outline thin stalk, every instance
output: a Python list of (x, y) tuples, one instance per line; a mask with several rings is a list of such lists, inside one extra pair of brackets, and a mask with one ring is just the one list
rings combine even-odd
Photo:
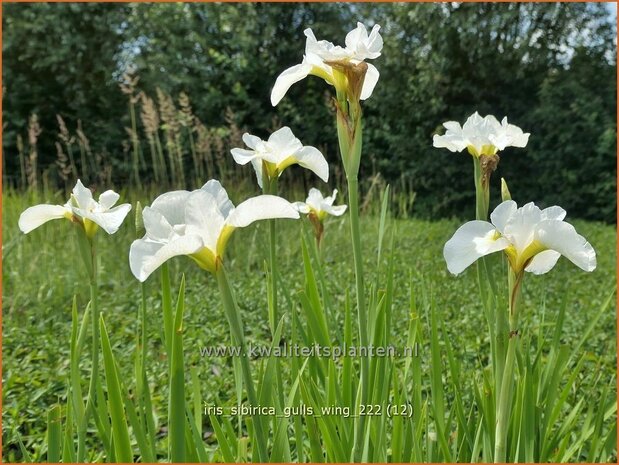
[(154, 178), (156, 183), (159, 183), (161, 178), (160, 169), (157, 152), (155, 147), (154, 136), (151, 136), (149, 143), (150, 150), (153, 169)]
[[(356, 291), (360, 345), (363, 347), (368, 347), (368, 336), (367, 332), (368, 324), (365, 303), (363, 272), (363, 261), (361, 245), (361, 237), (359, 217), (358, 184), (357, 178), (348, 177), (348, 190), (351, 232), (355, 270), (356, 284)], [(361, 394), (361, 405), (367, 405), (369, 389), (369, 361), (367, 356), (362, 355), (360, 359), (361, 368), (360, 372)], [(359, 461), (363, 449), (365, 416), (359, 416), (357, 435), (356, 436), (357, 441), (355, 461)]]
[(135, 106), (133, 102), (133, 95), (129, 95), (129, 103), (130, 115), (132, 131), (131, 136), (133, 148), (133, 168), (135, 181), (139, 190), (141, 187), (141, 182), (139, 172), (139, 163), (140, 159), (139, 154), (139, 142), (137, 134), (137, 127), (135, 110)]
[(81, 143), (77, 145), (79, 145), (82, 173), (81, 173), (83, 180), (84, 178), (88, 179), (89, 175), (88, 174), (88, 168), (86, 154), (84, 148)]
[[(359, 217), (359, 195), (358, 176), (362, 146), (362, 115), (360, 106), (358, 101), (349, 102), (346, 93), (337, 87), (337, 113), (336, 117), (339, 148), (347, 179), (351, 232), (355, 270), (357, 309), (359, 332), (359, 341), (361, 346), (367, 347), (369, 339), (368, 334), (368, 318), (365, 300), (364, 287), (363, 259), (361, 245), (361, 231)], [(361, 405), (367, 405), (370, 388), (369, 383), (369, 362), (367, 357), (361, 356), (360, 361)], [(364, 448), (365, 434), (365, 416), (359, 416), (355, 436), (355, 461), (361, 461)]]
[(162, 179), (165, 179), (165, 182), (169, 184), (170, 179), (167, 172), (167, 167), (158, 131), (155, 135), (155, 143), (156, 147), (162, 175)]
[[(91, 373), (87, 400), (84, 415), (81, 423), (78, 427), (78, 437), (85, 435), (90, 416), (95, 406), (96, 387), (99, 374), (99, 314), (98, 299), (97, 270), (97, 261), (96, 248), (93, 240), (87, 239), (84, 232), (78, 229), (78, 235), (83, 234), (78, 240), (83, 244), (81, 248), (82, 252), (82, 257), (90, 275), (90, 303), (92, 330), (91, 361)], [(77, 454), (78, 462), (83, 461), (85, 454), (85, 444), (79, 440)], [(90, 245), (89, 256), (85, 246), (85, 240)]]
[(474, 164), (474, 176), (476, 191), (476, 219), (486, 221), (488, 217), (489, 203), (489, 186), (482, 185), (482, 180), (481, 163), (479, 157), (475, 156), (472, 156)]
[[(216, 273), (217, 280), (226, 317), (229, 323), (233, 344), (239, 347), (241, 352), (240, 358), (242, 375), (246, 387), (248, 400), (251, 405), (255, 406), (259, 405), (258, 398), (254, 386), (251, 374), (251, 370), (246, 345), (242, 321), (223, 265), (220, 265)], [(254, 435), (252, 442), (257, 446), (259, 461), (266, 462), (269, 460), (268, 455), (265, 432), (263, 428), (262, 418), (257, 414), (252, 417), (252, 423)]]
[(185, 186), (185, 178), (183, 158), (183, 154), (182, 147), (180, 139), (180, 134), (176, 133), (174, 139), (174, 145), (176, 150), (178, 167), (178, 171), (180, 178), (181, 185)]
[[(278, 304), (277, 281), (277, 259), (276, 252), (277, 238), (276, 219), (268, 220), (269, 230), (269, 267), (270, 271), (269, 278), (269, 297), (268, 295), (269, 326), (272, 334), (274, 334), (278, 323)], [(266, 179), (266, 175), (263, 184), (263, 194), (277, 195), (278, 191), (278, 179)]]
[(197, 179), (197, 183), (204, 182), (200, 163), (197, 155), (193, 133), (193, 127), (187, 127), (188, 136), (189, 136), (190, 147), (194, 168), (194, 175)]
[(509, 331), (508, 335), (509, 339), (506, 357), (498, 401), (495, 437), (495, 446), (494, 463), (502, 463), (506, 461), (506, 456), (507, 436), (511, 411), (510, 406), (511, 397), (514, 380), (515, 361), (519, 342), (518, 323), (518, 314), (520, 299), (523, 272), (515, 274), (510, 269), (509, 282), (509, 303)]

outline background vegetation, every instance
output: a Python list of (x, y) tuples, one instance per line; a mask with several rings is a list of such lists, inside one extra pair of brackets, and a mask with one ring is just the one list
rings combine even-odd
[[(3, 229), (3, 461), (10, 462), (24, 461), (20, 439), (33, 462), (46, 459), (46, 410), (56, 402), (66, 403), (72, 299), (75, 294), (80, 309), (88, 303), (88, 289), (69, 223), (55, 220), (26, 236), (16, 228), (18, 216), (27, 207), (45, 200), (61, 202), (65, 196), (47, 194), (5, 194), (2, 213)], [(568, 461), (616, 461), (616, 305), (604, 306), (616, 281), (616, 227), (578, 219), (573, 224), (592, 244), (598, 253), (598, 267), (592, 274), (579, 271), (563, 257), (552, 272), (542, 276), (526, 275), (522, 313), (523, 334), (532, 335), (531, 355), (542, 349), (543, 364), (549, 363), (548, 345), (540, 339), (553, 337), (562, 306), (566, 305), (560, 348), (567, 353), (575, 350), (575, 357), (566, 366), (566, 374), (556, 379), (556, 392), (566, 394), (559, 418), (549, 426), (554, 432), (566, 427), (573, 429), (569, 448), (583, 440)], [(457, 391), (467, 412), (475, 407), (475, 386), (481, 386), (488, 361), (489, 338), (473, 267), (455, 279), (442, 263), (442, 247), (460, 223), (454, 220), (401, 219), (393, 221), (385, 236), (395, 232), (394, 255), (393, 345), (404, 348), (412, 310), (408, 289), (419, 301), (422, 337), (418, 350), (421, 373), (408, 388), (419, 386), (427, 403), (436, 395), (430, 378), (438, 363), (431, 356), (429, 312), (419, 299), (424, 292), (431, 294), (440, 328), (440, 359), (437, 367), (443, 378), (444, 394), (450, 415), (449, 431), (455, 431), (454, 402)], [(215, 281), (186, 257), (169, 261), (174, 287), (179, 285), (181, 273), (186, 273), (185, 360), (187, 372), (195, 370), (204, 403), (229, 406), (236, 404), (232, 357), (200, 357), (200, 348), (225, 345), (227, 326)], [(101, 305), (123, 381), (133, 390), (134, 352), (139, 334), (140, 285), (129, 270), (127, 252), (134, 237), (133, 211), (119, 232), (111, 236), (99, 234)], [(261, 246), (269, 224), (259, 223), (234, 234), (226, 259), (246, 327), (247, 339), (260, 348), (270, 339), (264, 269), (269, 247)], [(148, 332), (147, 373), (153, 399), (160, 456), (166, 456), (168, 390), (159, 279), (156, 272), (147, 283)], [(348, 217), (328, 220), (323, 245), (330, 294), (337, 300), (337, 322), (343, 327), (345, 296), (354, 277), (350, 264)], [(305, 289), (299, 238), (301, 231), (312, 227), (305, 221), (280, 221), (279, 264), (288, 290), (295, 300)], [(380, 205), (377, 198), (367, 204), (363, 224), (368, 280), (375, 275)], [(88, 447), (89, 459), (101, 460), (101, 444), (93, 428)], [(205, 415), (203, 433), (209, 451), (217, 447), (212, 425)], [(155, 195), (122, 193), (124, 201), (148, 203)], [(447, 355), (450, 350), (459, 362), (460, 383), (453, 378)], [(436, 441), (424, 457), (432, 462), (444, 460)], [(85, 381), (91, 368), (86, 355), (79, 364)], [(297, 303), (285, 308), (291, 313), (302, 313)], [(541, 416), (546, 406), (540, 399), (536, 404)], [(266, 360), (254, 359), (256, 369)]]
[[(397, 192), (416, 193), (415, 214), (427, 217), (472, 215), (472, 201), (470, 157), (431, 148), (431, 138), (444, 120), (462, 120), (474, 111), (508, 117), (533, 135), (526, 150), (505, 151), (495, 183), (504, 175), (523, 200), (535, 200), (543, 206), (558, 202), (576, 217), (614, 222), (616, 207), (616, 31), (607, 5), (591, 3), (425, 4), (72, 4), (8, 4), (3, 6), (4, 185), (22, 188), (37, 186), (61, 187), (79, 175), (89, 184), (171, 184), (190, 188), (216, 176), (226, 182), (240, 182), (228, 150), (240, 144), (240, 136), (246, 128), (260, 136), (285, 123), (304, 141), (321, 148), (331, 162), (338, 159), (328, 89), (314, 77), (296, 86), (278, 108), (272, 108), (267, 97), (279, 71), (302, 60), (303, 28), (312, 27), (318, 37), (339, 41), (357, 20), (381, 24), (386, 46), (376, 64), (381, 73), (380, 84), (365, 106), (366, 130), (362, 175), (366, 191), (380, 179), (392, 184)], [(296, 184), (308, 183), (299, 170)]]

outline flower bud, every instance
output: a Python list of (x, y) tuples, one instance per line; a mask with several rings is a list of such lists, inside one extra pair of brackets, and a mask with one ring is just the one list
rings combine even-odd
[(508, 186), (504, 178), (501, 178), (501, 191), (502, 201), (512, 200), (511, 194), (508, 188)]

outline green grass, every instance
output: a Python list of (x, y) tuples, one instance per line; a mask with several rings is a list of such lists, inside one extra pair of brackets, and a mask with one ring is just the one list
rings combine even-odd
[[(79, 257), (73, 231), (65, 221), (54, 221), (24, 237), (17, 228), (18, 215), (27, 207), (43, 201), (63, 202), (62, 196), (4, 193), (3, 207), (3, 461), (23, 461), (23, 446), (34, 461), (46, 458), (47, 412), (59, 399), (64, 406), (70, 372), (71, 311), (74, 294), (80, 316), (89, 299), (88, 278)], [(457, 220), (423, 221), (412, 218), (393, 221), (386, 235), (395, 234), (394, 251), (393, 344), (403, 346), (408, 335), (410, 289), (429, 289), (434, 299), (442, 346), (451, 348), (462, 378), (469, 387), (479, 379), (488, 362), (488, 335), (473, 268), (456, 278), (448, 274), (442, 255), (442, 247), (461, 222)], [(568, 301), (561, 342), (568, 347), (577, 343), (595, 310), (606, 300), (616, 280), (616, 227), (597, 223), (574, 221), (577, 230), (590, 241), (598, 253), (598, 268), (591, 274), (579, 271), (563, 257), (552, 272), (543, 276), (526, 275), (523, 295), (522, 330), (535, 334), (540, 329), (551, 332), (566, 292)], [(185, 326), (184, 339), (186, 379), (192, 367), (199, 379), (202, 397), (207, 404), (234, 402), (235, 388), (232, 361), (224, 358), (201, 358), (199, 348), (228, 342), (228, 330), (214, 277), (200, 270), (187, 258), (178, 258), (169, 262), (173, 288), (179, 288), (182, 273), (186, 274)], [(121, 378), (132, 389), (134, 350), (139, 327), (140, 286), (128, 269), (128, 251), (134, 235), (131, 215), (116, 236), (97, 235), (100, 258), (100, 306)], [(248, 341), (265, 346), (270, 340), (264, 261), (268, 260), (268, 224), (264, 222), (236, 232), (228, 248), (227, 267), (244, 320)], [(579, 351), (586, 354), (582, 373), (569, 395), (561, 419), (584, 395), (593, 406), (607, 388), (607, 399), (616, 398), (616, 309), (613, 303)], [(157, 272), (146, 284), (148, 333), (147, 371), (160, 437), (164, 438), (168, 393), (166, 352), (160, 338), (163, 330), (159, 280)], [(330, 317), (339, 321), (336, 327), (345, 328), (345, 294), (355, 295), (347, 216), (327, 222), (323, 254), (334, 309), (341, 309)], [(298, 305), (295, 294), (304, 288), (300, 228), (310, 228), (305, 222), (279, 221), (281, 247), (278, 251), (280, 272), (290, 292), (295, 311)], [(361, 217), (367, 275), (372, 279), (376, 264), (380, 217), (371, 214)], [(449, 383), (446, 368), (443, 375), (431, 358), (429, 340), (418, 348), (422, 373), (429, 373), (432, 365), (433, 376), (424, 376), (424, 396), (432, 392), (431, 381)], [(213, 444), (213, 427), (207, 417), (203, 417), (202, 431), (208, 443)], [(79, 367), (85, 381), (89, 373), (89, 358), (85, 354)], [(455, 397), (446, 389), (444, 403), (451, 411)], [(425, 314), (421, 325), (428, 334), (431, 324)], [(167, 438), (157, 444), (162, 455), (167, 448)], [(616, 418), (612, 416), (603, 427), (608, 432)], [(473, 400), (463, 394), (467, 413)], [(292, 309), (280, 296), (283, 313)], [(154, 197), (140, 196), (143, 205), (148, 205)], [(586, 460), (585, 452), (573, 460)], [(90, 454), (102, 449), (99, 444)]]

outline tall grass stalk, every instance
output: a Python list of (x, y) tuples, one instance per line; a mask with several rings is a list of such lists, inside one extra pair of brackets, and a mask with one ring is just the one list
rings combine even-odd
[[(233, 293), (224, 266), (220, 263), (216, 272), (216, 276), (224, 310), (230, 328), (233, 345), (239, 347), (241, 352), (240, 359), (240, 367), (248, 398), (250, 405), (255, 406), (260, 405), (255, 389), (251, 373), (250, 361), (249, 359), (240, 312), (236, 304)], [(263, 425), (263, 420), (260, 415), (252, 415), (253, 442), (252, 445), (257, 447), (258, 455), (259, 462), (267, 462), (269, 459), (267, 448), (267, 431)]]

